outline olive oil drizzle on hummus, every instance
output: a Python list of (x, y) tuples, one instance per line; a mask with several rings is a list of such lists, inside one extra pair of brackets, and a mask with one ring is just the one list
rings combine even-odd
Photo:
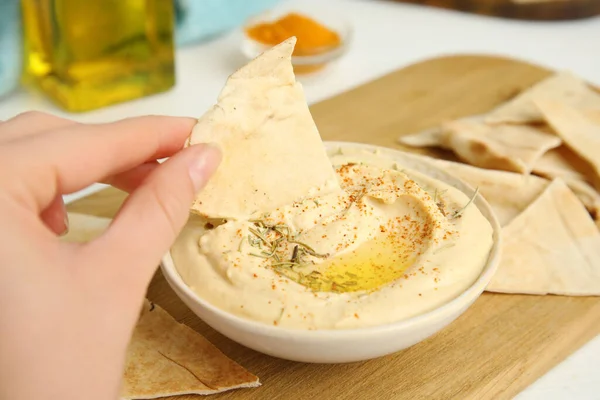
[[(301, 240), (302, 230), (294, 232), (292, 228), (278, 218), (274, 218), (267, 213), (247, 221), (251, 224), (247, 229), (247, 234), (241, 235), (238, 251), (264, 260), (261, 264), (266, 268), (270, 268), (280, 276), (291, 280), (314, 292), (336, 292), (373, 291), (392, 281), (402, 277), (405, 271), (414, 263), (421, 253), (420, 247), (431, 238), (430, 226), (412, 221), (408, 215), (393, 218), (377, 228), (377, 234), (351, 251), (340, 254), (319, 253), (309, 244)], [(344, 181), (342, 185), (347, 195), (338, 199), (338, 204), (341, 209), (334, 218), (338, 220), (345, 220), (350, 209), (355, 206), (364, 216), (370, 215), (370, 207), (365, 201), (367, 196), (373, 200), (398, 197), (413, 191), (415, 183), (409, 180), (402, 185), (387, 184), (379, 177), (370, 182), (363, 176), (362, 184), (348, 177), (347, 173), (361, 167), (352, 162), (338, 167), (338, 172)], [(292, 206), (303, 208), (303, 204), (312, 202), (318, 209), (322, 203), (317, 199), (308, 199)], [(246, 241), (251, 248), (249, 252), (242, 250)], [(343, 249), (349, 244), (340, 244), (337, 250)]]

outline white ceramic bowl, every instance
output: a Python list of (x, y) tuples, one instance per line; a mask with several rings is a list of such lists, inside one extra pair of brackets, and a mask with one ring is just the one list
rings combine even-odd
[[(500, 226), (490, 206), (480, 195), (474, 202), (493, 227), (493, 246), (486, 264), (475, 283), (454, 299), (442, 306), (424, 314), (395, 323), (365, 328), (338, 330), (301, 330), (282, 328), (252, 321), (226, 312), (198, 297), (183, 281), (176, 269), (169, 252), (163, 259), (161, 266), (164, 276), (174, 291), (193, 312), (213, 328), (234, 341), (260, 352), (273, 356), (294, 361), (318, 363), (339, 363), (360, 361), (387, 355), (409, 347), (433, 335), (448, 325), (464, 312), (481, 294), (491, 279), (499, 262), (500, 242)], [(397, 150), (367, 145), (342, 142), (327, 142), (328, 148), (346, 148), (376, 150), (394, 159), (400, 164), (452, 185), (465, 193), (470, 197), (474, 194), (474, 189), (462, 181), (412, 155)]]

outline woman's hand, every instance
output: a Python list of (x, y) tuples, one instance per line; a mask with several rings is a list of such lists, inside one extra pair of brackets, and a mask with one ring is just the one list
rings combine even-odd
[[(147, 286), (161, 257), (168, 249), (187, 220), (188, 210), (196, 192), (202, 188), (220, 162), (220, 153), (214, 147), (199, 145), (181, 150), (195, 123), (195, 119), (149, 116), (96, 125), (82, 124), (42, 113), (30, 112), (0, 123), (0, 399), (118, 399), (126, 348), (141, 307)], [(67, 227), (62, 195), (79, 190), (95, 182), (108, 183), (131, 193), (106, 232), (96, 240), (85, 244), (64, 243), (57, 238)], [(160, 165), (156, 159), (171, 157)]]

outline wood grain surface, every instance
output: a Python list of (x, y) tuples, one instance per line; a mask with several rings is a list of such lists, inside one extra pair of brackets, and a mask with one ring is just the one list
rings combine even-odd
[[(262, 388), (244, 389), (211, 396), (218, 399), (509, 399), (586, 342), (600, 333), (600, 298), (485, 294), (461, 317), (437, 335), (404, 351), (385, 357), (364, 362), (338, 365), (305, 364), (276, 359), (245, 348), (222, 336), (197, 318), (176, 296), (158, 271), (149, 289), (148, 297), (162, 306), (178, 320), (199, 331), (229, 356), (260, 377)], [(431, 126), (445, 119), (482, 113), (513, 96), (520, 90), (547, 76), (550, 72), (541, 68), (511, 60), (477, 56), (453, 56), (425, 61), (401, 70), (310, 107), (324, 140), (336, 140), (369, 143), (399, 148), (395, 141), (398, 136)], [(68, 210), (102, 216), (112, 216), (126, 195), (114, 189), (108, 189), (69, 205)], [(191, 399), (196, 397), (185, 396), (178, 399)]]

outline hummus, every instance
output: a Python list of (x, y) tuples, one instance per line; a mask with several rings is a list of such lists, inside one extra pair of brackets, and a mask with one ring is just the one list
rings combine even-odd
[(269, 212), (263, 212), (242, 220), (209, 220), (193, 215), (171, 250), (174, 263), (184, 282), (203, 299), (226, 311), (248, 319), (271, 325), (300, 329), (343, 329), (379, 325), (398, 321), (427, 312), (453, 299), (474, 283), (485, 265), (492, 245), (492, 227), (471, 200), (458, 189), (413, 170), (403, 169), (388, 157), (372, 152), (340, 149), (329, 154), (341, 189), (319, 196), (311, 196)]

